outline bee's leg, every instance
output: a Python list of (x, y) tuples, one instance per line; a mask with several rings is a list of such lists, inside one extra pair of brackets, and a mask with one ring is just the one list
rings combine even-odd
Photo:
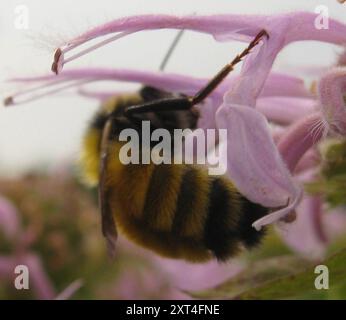
[(141, 113), (150, 112), (166, 111), (181, 110), (186, 110), (190, 109), (193, 105), (191, 103), (191, 99), (188, 97), (183, 97), (181, 98), (167, 98), (155, 100), (142, 104), (130, 106), (126, 108), (124, 112), (126, 116), (130, 116)]
[[(149, 101), (160, 100), (169, 98), (173, 98), (172, 94), (166, 91), (162, 90), (156, 88), (151, 86), (145, 85), (140, 89), (139, 93), (143, 100), (144, 101)], [(176, 95), (174, 98), (182, 97), (186, 97), (186, 95), (178, 94), (180, 95)]]
[(235, 65), (242, 61), (243, 58), (250, 53), (250, 52), (260, 41), (265, 35), (268, 39), (269, 37), (268, 33), (264, 30), (261, 30), (253, 40), (243, 52), (236, 56), (231, 62), (226, 65), (209, 81), (207, 85), (191, 98), (193, 106), (201, 102), (218, 86), (229, 73), (233, 70)]
[(257, 35), (254, 39), (243, 52), (236, 56), (231, 62), (226, 65), (208, 82), (206, 86), (201, 89), (198, 93), (191, 97), (171, 98), (161, 99), (135, 106), (131, 106), (125, 109), (125, 114), (129, 115), (137, 113), (162, 111), (183, 110), (187, 110), (195, 105), (200, 103), (209, 95), (213, 92), (213, 91), (233, 69), (235, 65), (242, 61), (242, 60), (259, 42), (264, 36), (269, 37), (266, 31), (263, 30), (257, 34)]
[(117, 240), (117, 231), (115, 223), (110, 206), (108, 192), (105, 185), (106, 183), (106, 171), (108, 156), (108, 140), (110, 135), (112, 123), (112, 121), (110, 118), (106, 123), (102, 133), (101, 148), (100, 166), (99, 177), (99, 187), (98, 189), (99, 203), (101, 214), (102, 233), (106, 239), (108, 252), (111, 257), (114, 257), (116, 240)]

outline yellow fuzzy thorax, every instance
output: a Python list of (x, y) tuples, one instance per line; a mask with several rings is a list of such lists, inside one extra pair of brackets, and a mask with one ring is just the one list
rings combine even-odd
[(80, 157), (79, 162), (80, 175), (82, 182), (89, 186), (97, 186), (99, 179), (99, 168), (100, 156), (99, 147), (101, 139), (101, 131), (96, 129), (92, 128), (88, 130), (83, 139)]
[[(99, 179), (99, 171), (100, 149), (100, 145), (102, 134), (102, 130), (90, 126), (87, 130), (83, 138), (81, 148), (80, 156), (78, 161), (79, 173), (82, 182), (89, 186), (97, 186)], [(117, 109), (121, 105), (133, 105), (137, 104), (141, 102), (141, 97), (137, 94), (124, 94), (124, 95), (112, 97), (103, 103), (99, 111), (99, 115), (100, 114), (108, 115)]]

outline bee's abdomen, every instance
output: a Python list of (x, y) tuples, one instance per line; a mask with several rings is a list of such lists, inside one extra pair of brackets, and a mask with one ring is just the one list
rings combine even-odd
[(259, 219), (268, 214), (268, 209), (258, 204), (256, 204), (243, 197), (242, 198), (242, 213), (240, 217), (239, 224), (238, 228), (241, 239), (243, 243), (247, 248), (251, 248), (255, 246), (259, 243), (265, 232), (263, 228), (258, 232), (252, 225), (255, 221)]
[(263, 216), (267, 213), (267, 209), (251, 202), (242, 196), (233, 186), (230, 181), (224, 178), (213, 178), (211, 183), (208, 214), (208, 218), (206, 222), (204, 234), (207, 247), (211, 250), (216, 258), (221, 261), (225, 261), (236, 254), (242, 246), (250, 248), (258, 244), (264, 234), (263, 230), (259, 232), (252, 227), (252, 223)]
[(241, 197), (228, 180), (216, 177), (211, 180), (209, 199), (208, 215), (204, 231), (204, 237), (206, 245), (213, 253), (218, 260), (226, 260), (237, 253), (240, 248), (239, 223), (242, 212), (241, 211)]
[[(241, 196), (229, 180), (223, 177), (210, 177), (206, 171), (196, 166), (182, 165), (160, 165), (155, 167), (150, 183), (143, 212), (143, 225), (148, 226), (148, 232), (157, 235), (159, 241), (167, 241), (167, 248), (163, 253), (189, 260), (198, 260), (199, 254), (187, 256), (187, 252), (199, 251), (203, 260), (211, 254), (219, 260), (224, 261), (235, 255), (242, 246), (251, 247), (258, 243), (263, 233), (252, 228), (252, 223), (266, 213), (266, 209), (250, 202)], [(163, 242), (161, 247), (165, 246)]]
[[(222, 177), (209, 176), (207, 170), (191, 165), (163, 165), (148, 166), (148, 174), (143, 174), (144, 167), (140, 166), (124, 166), (125, 173), (112, 183), (114, 187), (112, 198), (113, 211), (116, 212), (115, 218), (120, 229), (124, 233), (135, 242), (164, 256), (192, 261), (205, 261), (213, 257), (221, 261), (225, 261), (235, 255), (242, 246), (251, 247), (258, 243), (263, 233), (255, 230), (251, 225), (255, 220), (266, 214), (266, 209), (248, 201), (238, 192), (229, 179)], [(140, 197), (142, 201), (135, 201)]]
[(172, 229), (172, 232), (178, 237), (187, 237), (195, 239), (200, 242), (203, 242), (203, 234), (207, 218), (207, 213), (209, 202), (209, 179), (203, 171), (195, 167), (186, 165), (184, 168), (176, 207)]

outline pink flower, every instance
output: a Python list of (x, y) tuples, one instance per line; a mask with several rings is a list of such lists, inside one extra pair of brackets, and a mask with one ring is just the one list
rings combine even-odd
[[(19, 216), (15, 207), (9, 201), (2, 197), (0, 197), (0, 232), (2, 232), (6, 235), (13, 245), (14, 249), (11, 255), (0, 255), (0, 278), (8, 280), (12, 282), (15, 268), (19, 265), (24, 265), (29, 269), (30, 275), (30, 283), (35, 295), (39, 299), (53, 299), (56, 295), (55, 290), (42, 264), (41, 258), (29, 248), (31, 239), (30, 232), (24, 231), (20, 224)], [(78, 290), (81, 285), (79, 281), (67, 287), (61, 294), (56, 297), (59, 299), (66, 299), (70, 297)]]
[[(182, 17), (166, 15), (145, 15), (129, 17), (118, 19), (92, 29), (69, 41), (62, 47), (57, 49), (52, 69), (56, 72), (60, 72), (65, 64), (99, 47), (133, 33), (145, 30), (151, 30), (169, 28), (190, 30), (210, 34), (218, 41), (222, 41), (237, 40), (249, 42), (260, 30), (265, 29), (270, 35), (273, 40), (271, 42), (262, 58), (263, 65), (257, 71), (265, 78), (278, 52), (286, 45), (294, 41), (307, 40), (314, 40), (340, 44), (345, 43), (346, 34), (345, 29), (345, 25), (332, 19), (329, 20), (329, 29), (320, 31), (316, 28), (314, 23), (316, 18), (315, 14), (304, 12), (288, 13), (268, 16), (264, 15), (238, 15), (227, 14), (221, 15), (199, 16), (194, 15)], [(111, 34), (112, 36), (101, 42), (76, 54), (69, 58), (65, 58), (65, 55), (80, 46), (96, 38), (103, 37)]]
[[(54, 72), (59, 73), (67, 62), (111, 41), (138, 31), (168, 28), (187, 29), (211, 34), (217, 41), (238, 40), (249, 41), (262, 29), (266, 30), (270, 38), (262, 41), (262, 45), (257, 46), (245, 61), (238, 81), (228, 89), (224, 96), (223, 103), (216, 113), (216, 125), (220, 128), (228, 129), (228, 149), (227, 166), (230, 176), (239, 190), (250, 200), (270, 208), (281, 208), (254, 223), (254, 227), (259, 229), (264, 225), (280, 220), (290, 213), (298, 205), (303, 191), (294, 182), (286, 166), (275, 145), (270, 133), (266, 119), (259, 112), (254, 109), (258, 97), (263, 88), (275, 58), (282, 48), (291, 42), (305, 40), (315, 40), (339, 44), (346, 43), (346, 26), (330, 18), (330, 26), (328, 30), (318, 30), (314, 24), (316, 16), (312, 14), (303, 12), (298, 12), (273, 16), (248, 16), (242, 15), (194, 16), (181, 17), (161, 15), (138, 16), (115, 20), (91, 30), (72, 40), (64, 47), (57, 50), (52, 68)], [(116, 33), (115, 37), (108, 39), (104, 42), (65, 60), (65, 54), (78, 46), (98, 37)], [(289, 140), (283, 143), (285, 153), (298, 158), (303, 155), (294, 151), (300, 152), (305, 148), (311, 147), (313, 143), (301, 145), (301, 149), (294, 148), (290, 149)]]
[[(57, 49), (52, 67), (53, 71), (60, 75), (55, 79), (51, 76), (15, 79), (28, 82), (41, 81), (46, 88), (69, 81), (75, 86), (87, 82), (107, 79), (112, 80), (135, 81), (170, 91), (174, 91), (192, 95), (202, 87), (205, 81), (177, 75), (157, 74), (124, 70), (85, 69), (60, 72), (67, 63), (103, 45), (133, 33), (141, 31), (167, 28), (184, 29), (210, 34), (218, 41), (240, 40), (250, 42), (263, 28), (269, 34), (269, 38), (264, 38), (244, 60), (244, 64), (239, 77), (231, 77), (216, 89), (210, 97), (207, 106), (201, 106), (202, 114), (200, 126), (204, 128), (215, 127), (227, 129), (228, 134), (227, 145), (227, 163), (228, 173), (238, 189), (250, 200), (272, 209), (273, 212), (255, 222), (254, 227), (258, 229), (267, 224), (282, 220), (296, 208), (302, 198), (302, 189), (292, 176), (297, 165), (304, 156), (324, 135), (327, 127), (340, 134), (345, 134), (346, 126), (345, 106), (343, 99), (345, 88), (344, 69), (334, 71), (322, 77), (319, 86), (319, 100), (314, 99), (292, 83), (292, 87), (282, 87), (279, 96), (267, 94), (271, 89), (270, 80), (272, 76), (270, 71), (277, 54), (287, 45), (296, 41), (314, 40), (343, 45), (346, 41), (346, 25), (329, 18), (329, 29), (319, 30), (315, 26), (316, 15), (304, 12), (296, 12), (269, 16), (223, 15), (178, 17), (165, 15), (149, 15), (129, 17), (115, 20), (90, 30)], [(268, 122), (272, 120), (290, 125), (275, 145)], [(107, 39), (66, 59), (67, 54), (90, 41), (105, 35), (112, 35)], [(283, 101), (291, 106), (295, 103), (290, 116), (284, 114), (280, 115), (274, 107)], [(33, 93), (35, 88), (19, 93), (7, 100), (7, 104), (15, 103), (24, 93)], [(279, 76), (281, 84), (289, 80), (286, 76)], [(261, 98), (267, 98), (267, 103), (261, 102)], [(36, 97), (32, 96), (27, 101)]]

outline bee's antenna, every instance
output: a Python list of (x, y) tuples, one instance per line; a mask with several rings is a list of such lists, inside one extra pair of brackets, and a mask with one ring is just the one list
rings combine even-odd
[(173, 52), (181, 38), (185, 30), (183, 29), (178, 32), (168, 50), (162, 62), (161, 63), (159, 70), (162, 71), (164, 70)]

